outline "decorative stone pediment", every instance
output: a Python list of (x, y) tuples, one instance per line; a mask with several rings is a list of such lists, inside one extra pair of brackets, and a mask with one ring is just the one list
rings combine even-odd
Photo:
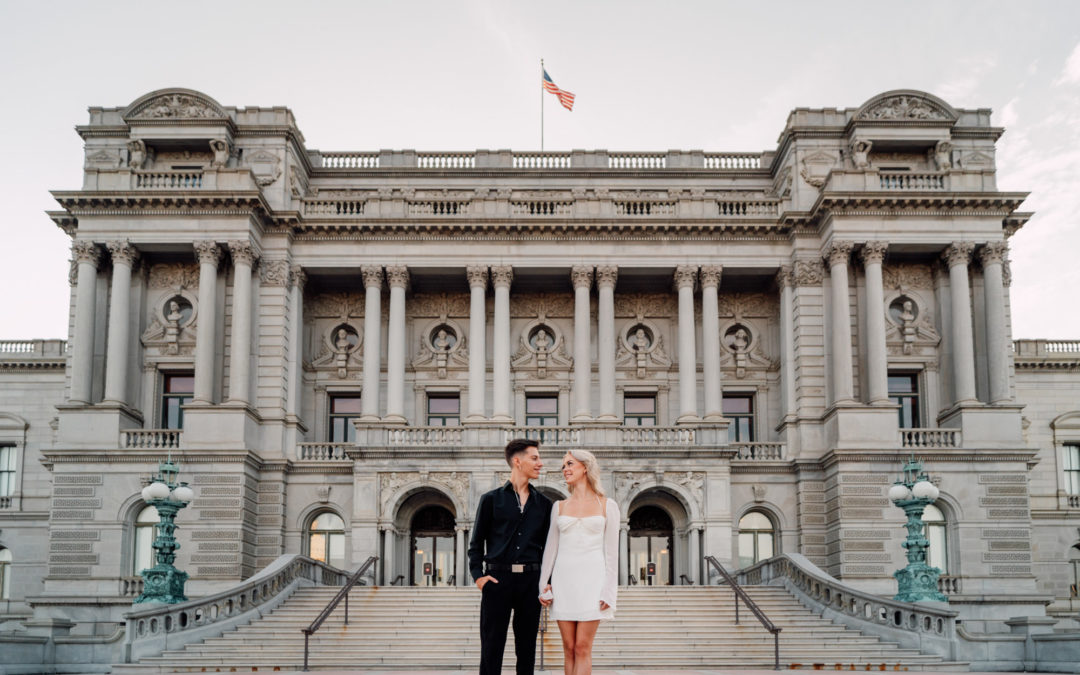
[(927, 93), (913, 90), (897, 90), (883, 93), (871, 99), (856, 112), (854, 120), (916, 121), (933, 120), (955, 121), (958, 117), (956, 111), (944, 101)]
[(809, 154), (800, 161), (800, 174), (807, 183), (815, 187), (823, 187), (829, 173), (838, 163), (838, 156), (834, 153), (822, 150), (818, 150)]
[(218, 103), (206, 95), (193, 90), (176, 88), (155, 91), (141, 97), (131, 104), (122, 114), (124, 120), (226, 120), (230, 117)]

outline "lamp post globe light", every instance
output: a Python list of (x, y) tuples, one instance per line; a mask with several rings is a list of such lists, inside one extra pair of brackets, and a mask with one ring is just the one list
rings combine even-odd
[(926, 563), (929, 543), (925, 536), (922, 516), (927, 505), (935, 501), (939, 495), (939, 491), (923, 470), (922, 464), (913, 457), (902, 467), (903, 475), (888, 491), (888, 497), (896, 506), (904, 510), (907, 517), (907, 537), (902, 545), (907, 551), (908, 566), (896, 571), (893, 576), (898, 580), (898, 592), (894, 599), (899, 601), (912, 602), (934, 601), (947, 602), (946, 596), (939, 591), (937, 585), (941, 570)]
[(174, 567), (175, 552), (180, 546), (174, 537), (176, 514), (193, 500), (194, 492), (186, 482), (178, 482), (179, 467), (169, 459), (159, 464), (157, 474), (151, 477), (147, 486), (142, 489), (141, 496), (146, 503), (156, 508), (160, 519), (155, 539), (152, 545), (155, 551), (155, 565), (140, 572), (144, 582), (142, 593), (134, 600), (134, 604), (150, 602), (173, 604), (186, 601), (184, 589), (188, 574)]

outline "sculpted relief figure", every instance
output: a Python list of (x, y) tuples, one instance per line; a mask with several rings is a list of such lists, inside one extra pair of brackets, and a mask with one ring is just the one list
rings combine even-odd
[(140, 140), (132, 140), (127, 143), (127, 147), (129, 152), (129, 158), (128, 163), (129, 167), (135, 170), (142, 169), (147, 160), (147, 149), (144, 141)]
[(862, 140), (857, 140), (851, 145), (853, 163), (857, 169), (863, 170), (869, 168), (870, 164), (869, 158), (869, 154), (872, 144), (870, 141)]
[(168, 314), (165, 316), (167, 323), (165, 330), (165, 336), (167, 344), (167, 353), (174, 355), (178, 353), (179, 327), (179, 323), (183, 317), (179, 304), (176, 300), (171, 300), (168, 305)]
[(213, 153), (213, 159), (210, 165), (214, 168), (224, 168), (229, 158), (229, 145), (227, 141), (223, 139), (215, 139), (210, 141), (210, 146)]
[(733, 348), (736, 353), (745, 353), (748, 349), (750, 340), (749, 335), (745, 329), (740, 327), (738, 328), (733, 337)]
[(451, 347), (451, 342), (445, 329), (440, 329), (437, 333), (435, 338), (433, 341), (433, 345), (436, 351), (443, 352), (449, 351)]

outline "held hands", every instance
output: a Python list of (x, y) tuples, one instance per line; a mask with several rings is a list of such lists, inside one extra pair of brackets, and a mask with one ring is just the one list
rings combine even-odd
[(601, 611), (603, 611), (607, 610), (610, 606), (609, 604), (603, 601), (600, 601), (600, 607)]
[(546, 607), (551, 605), (553, 601), (553, 596), (551, 592), (551, 585), (547, 584), (540, 595), (539, 600), (542, 605)]
[(485, 585), (490, 582), (498, 584), (499, 583), (497, 579), (490, 575), (486, 575), (477, 579), (475, 583), (478, 589), (482, 590)]

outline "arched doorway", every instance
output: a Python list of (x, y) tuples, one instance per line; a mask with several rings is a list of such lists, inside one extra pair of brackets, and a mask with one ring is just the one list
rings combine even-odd
[(671, 517), (665, 510), (654, 504), (646, 504), (632, 510), (629, 519), (628, 546), (629, 573), (635, 577), (639, 585), (672, 585), (674, 581), (675, 558), (674, 551), (674, 525)]
[(410, 538), (412, 552), (410, 570), (410, 584), (414, 586), (446, 586), (456, 583), (455, 574), (457, 553), (455, 543), (455, 520), (453, 514), (444, 506), (432, 504), (420, 508), (413, 516), (410, 526)]

